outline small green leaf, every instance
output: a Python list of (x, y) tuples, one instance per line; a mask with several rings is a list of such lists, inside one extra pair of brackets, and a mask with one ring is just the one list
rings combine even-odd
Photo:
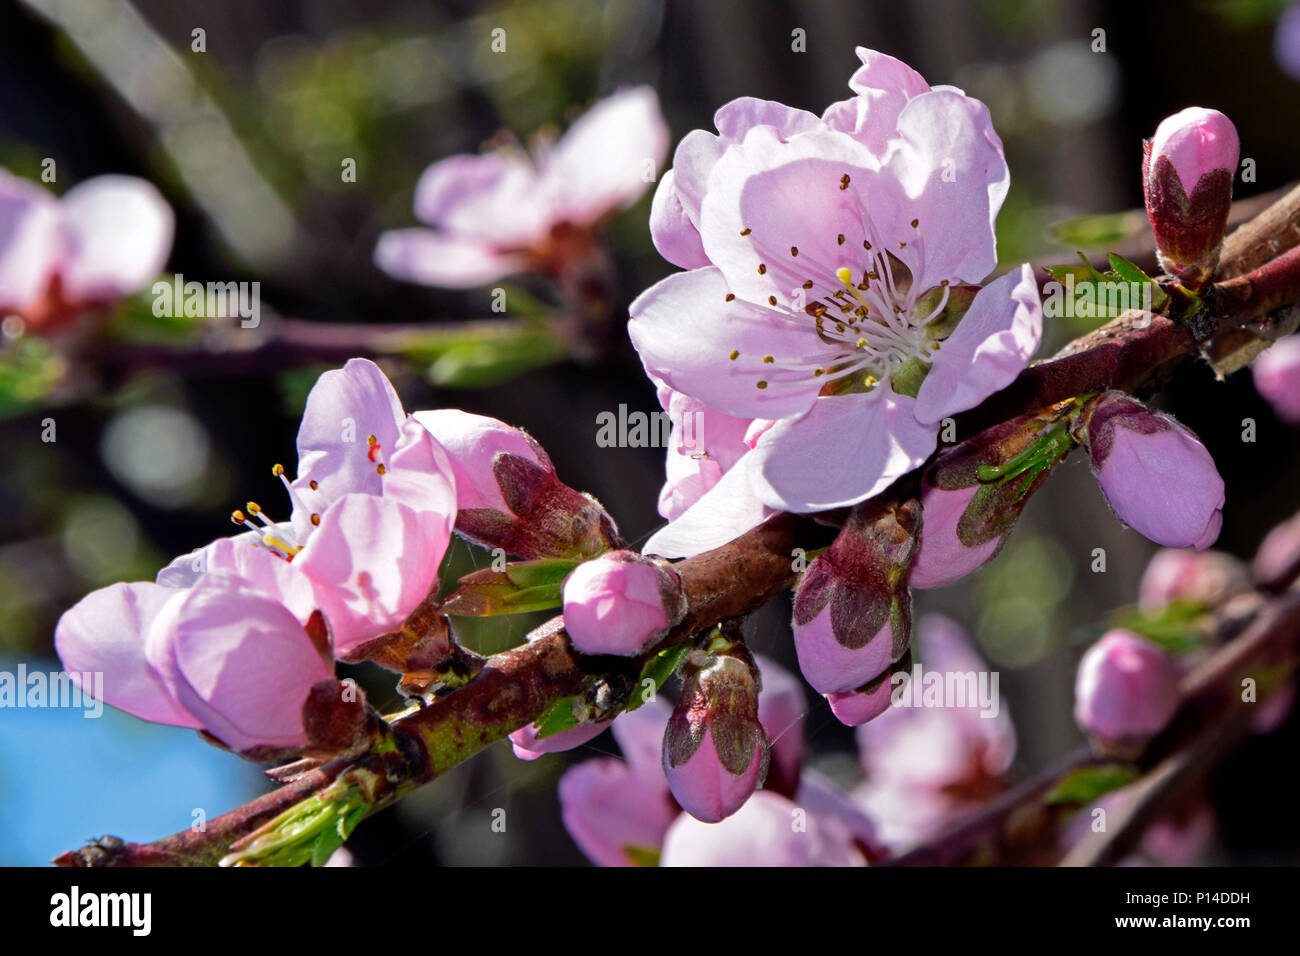
[(1146, 216), (1137, 210), (1124, 212), (1088, 215), (1063, 220), (1048, 226), (1047, 232), (1050, 238), (1066, 247), (1098, 250), (1117, 245), (1127, 238), (1138, 234), (1146, 228)]
[[(630, 697), (625, 709), (628, 712), (638, 709), (657, 693), (690, 651), (693, 645), (688, 640), (658, 653), (647, 661), (637, 682), (637, 686)], [(652, 693), (647, 696), (645, 685), (646, 680), (652, 681)]]
[(547, 558), (534, 561), (509, 563), (503, 570), (486, 569), (468, 574), (460, 579), (461, 587), (443, 602), (444, 613), (456, 616), (485, 616), (522, 613), (555, 608), (562, 604), (562, 588), (564, 580), (582, 562), (563, 558)]
[(662, 853), (658, 848), (646, 847), (635, 845), (625, 845), (622, 849), (626, 857), (637, 867), (658, 867)]
[(1206, 628), (1206, 607), (1192, 602), (1175, 601), (1155, 610), (1143, 611), (1136, 607), (1123, 608), (1111, 617), (1111, 626), (1133, 632), (1159, 645), (1169, 653), (1177, 655), (1204, 648), (1207, 637)]
[(534, 723), (537, 739), (543, 739), (578, 726), (581, 721), (578, 714), (585, 705), (581, 697), (572, 696), (562, 698), (550, 706)]
[(443, 345), (429, 368), (429, 378), (435, 385), (451, 388), (481, 388), (501, 384), (529, 370), (559, 361), (568, 353), (565, 345), (543, 324), (530, 324), (523, 327), (511, 328), (500, 334), (467, 335), (452, 343)]
[(1137, 778), (1137, 771), (1132, 767), (1121, 764), (1105, 764), (1079, 768), (1066, 776), (1045, 798), (1046, 805), (1068, 805), (1083, 806), (1091, 803), (1105, 794), (1127, 785)]

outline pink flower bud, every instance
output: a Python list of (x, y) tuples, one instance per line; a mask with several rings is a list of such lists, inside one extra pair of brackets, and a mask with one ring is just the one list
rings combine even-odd
[(717, 822), (737, 811), (762, 783), (768, 766), (769, 743), (758, 717), (758, 691), (750, 662), (735, 656), (708, 657), (702, 652), (694, 652), (683, 671), (687, 675), (683, 691), (665, 730), (662, 766), (675, 800), (692, 816), (706, 822)]
[(1105, 741), (1124, 742), (1148, 737), (1160, 731), (1174, 714), (1179, 702), (1179, 673), (1175, 661), (1159, 646), (1126, 630), (1111, 630), (1089, 649), (1080, 661), (1075, 688), (1075, 718), (1081, 729)]
[(590, 557), (619, 544), (617, 529), (598, 501), (560, 482), (544, 449), (525, 432), (488, 417), (450, 409), (413, 413), (413, 417), (428, 430), (447, 452), (455, 476), (458, 512), (455, 529), (458, 534), (489, 549), (496, 548), (525, 559), (560, 556)]
[(867, 723), (884, 713), (889, 707), (894, 686), (892, 679), (897, 672), (909, 673), (913, 664), (910, 651), (877, 678), (855, 691), (834, 693), (827, 696), (827, 701), (836, 717), (847, 726), (856, 727)]
[(579, 565), (566, 579), (563, 589), (563, 612), (566, 632), (575, 647), (582, 653), (633, 656), (639, 654), (681, 617), (684, 611), (680, 578), (666, 566), (630, 551), (623, 550), (609, 553)]
[(609, 721), (583, 722), (576, 726), (544, 738), (539, 737), (535, 725), (530, 724), (508, 735), (515, 755), (520, 760), (532, 761), (546, 754), (567, 751), (582, 745), (598, 736), (609, 727)]
[(1300, 338), (1288, 337), (1267, 349), (1250, 365), (1256, 390), (1269, 402), (1278, 418), (1292, 425), (1300, 425)]
[(1266, 536), (1260, 546), (1252, 562), (1252, 573), (1257, 580), (1264, 581), (1287, 575), (1292, 567), (1300, 561), (1300, 514), (1273, 528)]
[(970, 547), (961, 541), (958, 531), (959, 523), (979, 488), (978, 484), (955, 490), (944, 490), (923, 479), (922, 496), (923, 520), (918, 551), (910, 572), (909, 585), (918, 588), (938, 588), (950, 585), (979, 569), (999, 551), (1004, 539), (1000, 536)]
[(797, 656), (804, 678), (821, 694), (852, 692), (880, 675), (907, 651), (911, 630), (911, 599), (906, 584), (919, 522), (919, 504), (914, 500), (892, 506), (869, 503), (855, 510), (831, 546), (811, 563), (799, 586), (793, 606), (792, 625)]
[(1223, 482), (1208, 451), (1192, 433), (1168, 415), (1154, 411), (1121, 392), (1106, 392), (1095, 404), (1087, 428), (1092, 468), (1112, 509), (1122, 521), (1151, 540), (1168, 547), (1193, 547), (1200, 551), (1213, 543), (1222, 525), (1221, 509), (1225, 499)]
[(1197, 552), (1179, 549), (1163, 549), (1156, 554), (1148, 564), (1139, 586), (1139, 606), (1145, 610), (1157, 609), (1177, 601), (1208, 608), (1217, 606), (1229, 597), (1250, 588), (1249, 574), (1243, 563), (1230, 555), (1216, 551)]
[(1200, 288), (1214, 273), (1231, 203), (1232, 187), (1239, 156), (1239, 141), (1235, 126), (1219, 111), (1191, 107), (1169, 117), (1159, 125), (1153, 139), (1144, 144), (1144, 193), (1162, 267), (1192, 289)]
[[(949, 585), (976, 570), (996, 555), (1032, 495), (1074, 445), (1053, 414), (1024, 416), (992, 427), (940, 453), (922, 478), (922, 520), (917, 552), (909, 571), (909, 585), (918, 588), (937, 588)], [(991, 469), (998, 477), (981, 478), (981, 473)]]

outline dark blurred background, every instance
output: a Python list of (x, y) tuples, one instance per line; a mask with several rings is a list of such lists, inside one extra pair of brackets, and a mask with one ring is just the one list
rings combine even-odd
[[(899, 0), (698, 0), (523, 0), (486, 4), (392, 0), (221, 0), (32, 0), (0, 6), (0, 166), (35, 179), (46, 156), (58, 162), (57, 191), (102, 172), (132, 173), (157, 183), (179, 216), (170, 270), (201, 280), (260, 280), (263, 300), (283, 314), (321, 321), (428, 322), (490, 316), (488, 290), (449, 292), (396, 283), (371, 264), (378, 232), (411, 224), (410, 197), (421, 170), (434, 159), (477, 149), (504, 127), (520, 134), (568, 122), (579, 109), (623, 84), (652, 83), (677, 141), (733, 96), (757, 95), (815, 111), (846, 96), (858, 44), (902, 57), (933, 83), (952, 83), (987, 102), (1006, 147), (1013, 185), (998, 226), (1003, 262), (1074, 251), (1052, 240), (1048, 226), (1067, 217), (1140, 207), (1140, 143), (1164, 116), (1191, 104), (1219, 108), (1234, 120), (1258, 181), (1238, 184), (1238, 198), (1275, 190), (1300, 176), (1300, 86), (1275, 65), (1272, 30), (1283, 4), (1266, 0), (1148, 2)], [(59, 614), (94, 586), (151, 576), (164, 561), (228, 531), (227, 513), (250, 497), (287, 512), (270, 464), (291, 459), (301, 401), (319, 367), (248, 373), (236, 366), (190, 374), (182, 365), (53, 409), (13, 406), (0, 426), (0, 666), (53, 666), (52, 631)], [(1020, 738), (1017, 772), (1030, 773), (1079, 744), (1071, 715), (1075, 662), (1113, 608), (1130, 602), (1153, 546), (1117, 523), (1077, 454), (1037, 496), (1000, 558), (957, 587), (918, 594), (919, 611), (940, 610), (965, 624), (997, 670)], [(120, 714), (89, 722), (73, 711), (0, 711), (0, 864), (37, 863), (104, 831), (143, 841), (189, 826), (195, 807), (212, 817), (266, 787), (255, 771), (180, 730), (148, 727)], [(524, 426), (548, 449), (562, 477), (600, 497), (634, 542), (656, 528), (663, 450), (595, 448), (596, 413), (619, 406), (655, 411), (655, 396), (626, 341), (604, 362), (540, 367), (488, 391), (438, 389), (415, 363), (390, 367), (407, 409), (455, 405)], [(348, 846), (362, 864), (537, 864), (581, 861), (560, 823), (554, 783), (568, 762), (615, 749), (607, 736), (573, 753), (522, 764), (501, 744), (364, 825)], [(1300, 505), (1295, 437), (1254, 393), (1248, 373), (1219, 384), (1198, 364), (1157, 398), (1206, 441), (1228, 485), (1221, 549), (1249, 558), (1266, 529)], [(1250, 741), (1209, 782), (1221, 836), (1208, 861), (1297, 862), (1300, 832), (1284, 783), (1300, 735), (1294, 716), (1280, 732)], [(623, 303), (672, 269), (655, 254), (646, 227), (649, 195), (610, 226)], [(810, 694), (806, 730), (817, 766), (846, 783), (858, 775), (851, 734)], [(793, 666), (786, 609), (778, 603), (752, 621), (753, 647)], [(483, 650), (518, 642), (530, 622), (513, 620), (475, 630)], [(375, 704), (397, 703), (388, 678), (363, 676)], [(1089, 327), (1055, 319), (1045, 350)], [(463, 573), (482, 557), (457, 544), (448, 573)], [(490, 830), (491, 811), (506, 808), (509, 840)], [(546, 301), (547, 285), (525, 277), (511, 284)], [(507, 29), (507, 54), (489, 52), (490, 31)], [(340, 181), (340, 157), (356, 158), (357, 182)], [(1093, 548), (1106, 549), (1106, 573), (1090, 571)], [(807, 53), (791, 52), (792, 30), (806, 30)], [(57, 442), (40, 441), (44, 418), (57, 421)], [(1242, 442), (1243, 418), (1258, 422), (1257, 441)], [(194, 29), (205, 30), (206, 53), (191, 52)]]

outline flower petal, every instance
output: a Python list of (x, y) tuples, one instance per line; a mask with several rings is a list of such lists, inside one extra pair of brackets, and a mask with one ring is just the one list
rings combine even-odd
[(499, 251), (487, 242), (476, 238), (436, 232), (418, 227), (384, 232), (379, 238), (374, 255), (376, 265), (393, 277), (410, 282), (446, 288), (470, 288), (483, 285), (505, 276), (526, 270), (527, 263), (521, 255)]
[(881, 180), (897, 191), (897, 203), (906, 210), (902, 218), (918, 220), (924, 255), (917, 281), (922, 289), (934, 288), (942, 280), (978, 283), (997, 265), (995, 229), (996, 216), (1007, 193), (1010, 178), (1001, 143), (984, 104), (952, 88), (938, 88), (910, 99), (898, 117), (898, 140), (893, 143), (886, 165), (890, 175)]
[(91, 593), (62, 615), (56, 628), (54, 645), (66, 671), (87, 693), (93, 688), (82, 683), (81, 674), (103, 674), (103, 701), (147, 721), (192, 728), (199, 728), (201, 723), (177, 701), (146, 657), (146, 636), (150, 626), (168, 600), (178, 595), (178, 591), (149, 582), (115, 584)]
[(610, 209), (626, 208), (643, 195), (658, 172), (668, 149), (669, 135), (654, 89), (648, 85), (622, 89), (595, 104), (571, 126), (546, 156), (542, 164), (540, 187), (554, 219), (583, 224), (594, 222)]
[(721, 477), (719, 481), (678, 517), (652, 535), (644, 544), (643, 553), (670, 558), (689, 557), (723, 545), (761, 523), (775, 512), (757, 498), (750, 486), (750, 461), (747, 457)]
[(799, 512), (812, 512), (855, 504), (885, 489), (899, 477), (921, 464), (935, 449), (938, 427), (918, 422), (914, 414), (915, 400), (882, 386), (868, 393), (820, 397), (804, 417), (783, 419), (762, 435), (755, 449), (751, 480), (756, 496), (770, 507)]
[(656, 248), (664, 259), (683, 269), (694, 269), (709, 265), (709, 261), (704, 251), (697, 227), (687, 214), (680, 195), (677, 190), (675, 170), (670, 169), (663, 174), (652, 201), (649, 223), (652, 240)]
[(1029, 363), (1040, 344), (1042, 333), (1042, 308), (1032, 266), (1025, 264), (1000, 277), (981, 290), (951, 336), (943, 341), (930, 371), (917, 394), (915, 415), (923, 423), (937, 423), (946, 417), (974, 407), (990, 395), (1009, 385)]
[(55, 271), (64, 248), (64, 239), (59, 230), (58, 204), (50, 194), (35, 184), (0, 169), (0, 311), (22, 311), (35, 305), (44, 294)]
[(362, 643), (397, 628), (436, 585), (438, 568), (450, 539), (445, 523), (428, 521), (426, 515), (396, 501), (365, 494), (351, 494), (334, 503), (322, 516), (321, 523), (292, 563), (317, 586), (317, 599), (333, 630), (336, 656), (344, 657)]
[(64, 296), (74, 301), (104, 301), (130, 295), (146, 287), (163, 269), (171, 249), (174, 232), (174, 213), (155, 187), (147, 181), (127, 176), (105, 175), (78, 184), (62, 197), (60, 204), (69, 250), (61, 269)]
[[(629, 334), (648, 372), (673, 388), (732, 416), (773, 418), (803, 412), (811, 405), (822, 382), (809, 371), (798, 381), (787, 381), (793, 374), (781, 372), (782, 362), (796, 362), (821, 347), (811, 318), (750, 304), (738, 298), (726, 302), (729, 291), (720, 271), (711, 267), (671, 275), (640, 295), (630, 306)], [(760, 381), (772, 387), (758, 387)]]
[[(323, 372), (309, 394), (297, 438), (298, 477), (293, 486), (301, 501), (313, 501), (319, 495), (325, 501), (331, 501), (353, 492), (381, 494), (383, 482), (369, 453), (368, 438), (373, 435), (383, 455), (395, 452), (406, 416), (395, 390), (380, 368), (368, 359), (351, 359), (342, 368)], [(315, 490), (309, 487), (313, 480), (319, 485)]]
[(422, 174), (415, 190), (414, 209), (417, 218), (452, 236), (465, 240), (479, 239), (496, 246), (516, 247), (527, 245), (544, 233), (549, 225), (537, 200), (538, 179), (532, 163), (523, 156), (505, 152), (494, 152), (480, 155), (467, 154), (453, 156), (430, 165)]

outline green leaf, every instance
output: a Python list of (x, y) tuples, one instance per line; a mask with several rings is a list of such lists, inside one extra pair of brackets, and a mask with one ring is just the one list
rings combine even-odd
[[(1044, 314), (1068, 318), (1111, 319), (1131, 308), (1148, 307), (1158, 311), (1168, 303), (1168, 295), (1136, 265), (1117, 255), (1110, 254), (1111, 271), (1099, 272), (1083, 252), (1079, 252), (1080, 264), (1065, 264), (1048, 266), (1044, 269), (1063, 287), (1059, 290), (1048, 290), (1044, 296)], [(1072, 301), (1056, 301), (1072, 294)]]
[[(625, 708), (627, 712), (634, 711), (654, 697), (672, 675), (693, 646), (690, 641), (686, 641), (658, 653), (648, 660), (643, 668), (634, 690)], [(645, 681), (652, 681), (652, 688), (645, 688)]]
[(1137, 772), (1133, 767), (1121, 764), (1104, 764), (1080, 768), (1067, 775), (1045, 798), (1046, 805), (1068, 805), (1083, 806), (1091, 803), (1105, 794), (1127, 785), (1137, 778)]
[(20, 414), (47, 399), (63, 376), (65, 369), (65, 362), (54, 353), (44, 340), (33, 336), (24, 336), (0, 348), (0, 415)]
[(621, 848), (626, 857), (637, 867), (658, 867), (661, 856), (661, 852), (658, 848), (646, 847), (634, 845), (626, 845)]
[(438, 353), (429, 368), (429, 378), (437, 386), (451, 388), (482, 388), (501, 384), (531, 369), (554, 363), (567, 355), (567, 347), (544, 324), (530, 324), (522, 327), (505, 327), (501, 333), (467, 334), (449, 343), (443, 342), (435, 349)]
[(460, 579), (461, 587), (443, 603), (444, 613), (457, 616), (485, 616), (522, 613), (555, 608), (562, 604), (562, 588), (564, 580), (582, 562), (563, 558), (546, 558), (533, 561), (508, 563), (503, 570), (486, 569), (468, 574)]
[(1050, 238), (1066, 247), (1098, 250), (1114, 246), (1144, 230), (1147, 222), (1145, 214), (1139, 211), (1087, 215), (1063, 220), (1048, 226), (1047, 231)]
[(578, 726), (581, 721), (578, 714), (586, 707), (582, 698), (578, 696), (563, 697), (552, 704), (534, 723), (537, 739), (543, 739)]
[(1184, 601), (1174, 601), (1156, 610), (1144, 611), (1136, 607), (1130, 607), (1119, 610), (1111, 617), (1111, 626), (1131, 631), (1159, 645), (1169, 653), (1177, 655), (1191, 652), (1204, 647), (1207, 638), (1206, 627), (1206, 607), (1195, 603)]

